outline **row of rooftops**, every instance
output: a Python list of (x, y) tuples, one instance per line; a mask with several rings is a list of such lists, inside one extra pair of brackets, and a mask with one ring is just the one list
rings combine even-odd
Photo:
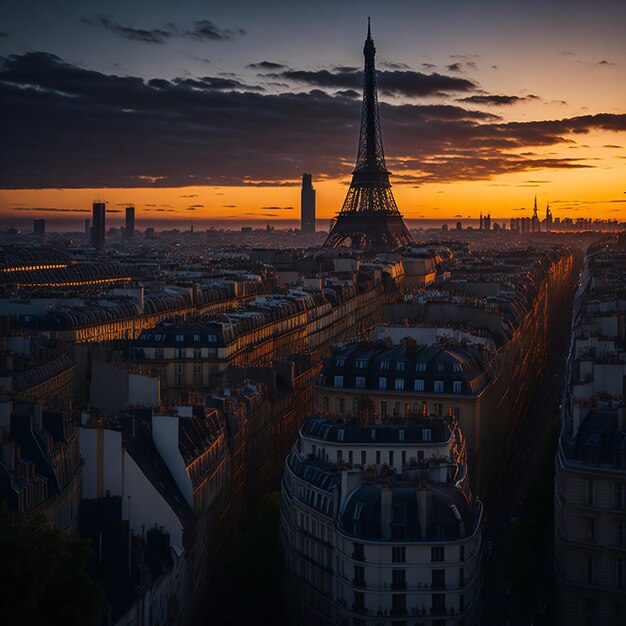
[[(440, 392), (478, 395), (489, 382), (487, 375), (483, 369), (483, 361), (481, 353), (469, 347), (454, 347), (442, 345), (414, 346), (408, 343), (401, 345), (387, 345), (383, 342), (364, 342), (335, 353), (326, 360), (322, 376), (318, 384), (322, 386), (336, 387), (336, 377), (340, 377), (341, 383), (340, 387), (352, 389), (364, 388), (373, 390), (380, 389), (380, 377), (390, 380), (386, 388), (394, 390), (393, 380), (401, 379), (404, 381), (399, 391), (417, 391), (416, 381), (421, 381), (419, 391), (432, 392), (437, 391), (435, 381), (442, 382)], [(455, 390), (454, 383), (460, 383)]]

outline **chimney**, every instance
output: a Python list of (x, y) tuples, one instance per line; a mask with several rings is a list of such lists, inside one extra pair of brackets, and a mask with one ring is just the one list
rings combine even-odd
[(383, 485), (380, 490), (381, 498), (381, 535), (383, 540), (391, 538), (391, 527), (390, 525), (392, 521), (392, 502), (393, 488), (387, 485)]
[(428, 533), (430, 518), (431, 520), (432, 498), (432, 492), (429, 484), (425, 483), (417, 487), (416, 492), (420, 530), (422, 538), (426, 537)]

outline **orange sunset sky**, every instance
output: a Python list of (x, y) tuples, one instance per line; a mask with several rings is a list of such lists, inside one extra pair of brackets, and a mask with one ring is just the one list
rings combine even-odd
[(626, 219), (626, 45), (622, 27), (626, 20), (623, 2), (498, 3), (405, 3), (321, 3), (297, 10), (285, 1), (264, 9), (256, 3), (236, 2), (208, 10), (202, 3), (190, 1), (173, 8), (169, 3), (110, 3), (103, 12), (101, 2), (69, 3), (59, 9), (41, 1), (27, 29), (17, 4), (0, 21), (0, 96), (3, 103), (3, 166), (0, 175), (0, 222), (30, 229), (33, 217), (46, 217), (49, 229), (80, 228), (96, 197), (108, 202), (108, 224), (120, 224), (127, 202), (136, 206), (138, 227), (243, 222), (299, 220), (299, 177), (306, 170), (313, 174), (320, 228), (341, 208), (356, 153), (359, 126), (362, 49), (367, 14), (371, 14), (377, 61), (382, 133), (395, 199), (407, 219), (476, 219), (481, 211), (502, 219), (530, 214), (535, 193), (542, 213), (548, 201), (555, 217)]

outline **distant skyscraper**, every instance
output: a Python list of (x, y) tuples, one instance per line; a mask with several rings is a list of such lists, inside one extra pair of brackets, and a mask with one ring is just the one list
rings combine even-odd
[(84, 232), (86, 236), (89, 236), (90, 234), (90, 221), (89, 219), (85, 219), (84, 222)]
[(301, 202), (301, 232), (314, 233), (316, 229), (315, 221), (316, 217), (316, 192), (312, 185), (312, 175), (309, 173), (304, 173), (302, 177)]
[(46, 233), (45, 232), (45, 219), (35, 219), (34, 222), (34, 235), (44, 238)]
[(93, 247), (99, 250), (104, 249), (105, 237), (106, 204), (102, 202), (93, 202), (93, 210), (92, 219), (93, 225), (91, 231), (91, 242)]
[(135, 223), (135, 209), (133, 205), (126, 207), (125, 236), (126, 239), (131, 239), (134, 237)]
[(553, 218), (553, 216), (548, 203), (546, 207), (545, 229), (548, 232), (552, 230)]

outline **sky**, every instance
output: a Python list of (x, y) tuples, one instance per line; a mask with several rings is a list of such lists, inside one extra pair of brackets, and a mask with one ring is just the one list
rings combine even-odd
[(179, 0), (90, 1), (4, 0), (0, 7), (0, 225), (31, 227), (33, 217), (45, 217), (50, 229), (80, 227), (96, 197), (106, 202), (110, 225), (122, 219), (125, 204), (135, 204), (138, 227), (188, 224), (284, 222), (299, 218), (301, 173), (312, 172), (317, 195), (318, 219), (328, 220), (341, 208), (356, 155), (359, 128), (364, 38), (369, 15), (375, 42), (382, 134), (396, 202), (407, 219), (476, 219), (481, 211), (502, 218), (530, 215), (535, 193), (542, 211), (548, 201), (555, 216), (626, 220), (626, 2), (615, 0), (578, 1), (432, 0), (266, 2)]

